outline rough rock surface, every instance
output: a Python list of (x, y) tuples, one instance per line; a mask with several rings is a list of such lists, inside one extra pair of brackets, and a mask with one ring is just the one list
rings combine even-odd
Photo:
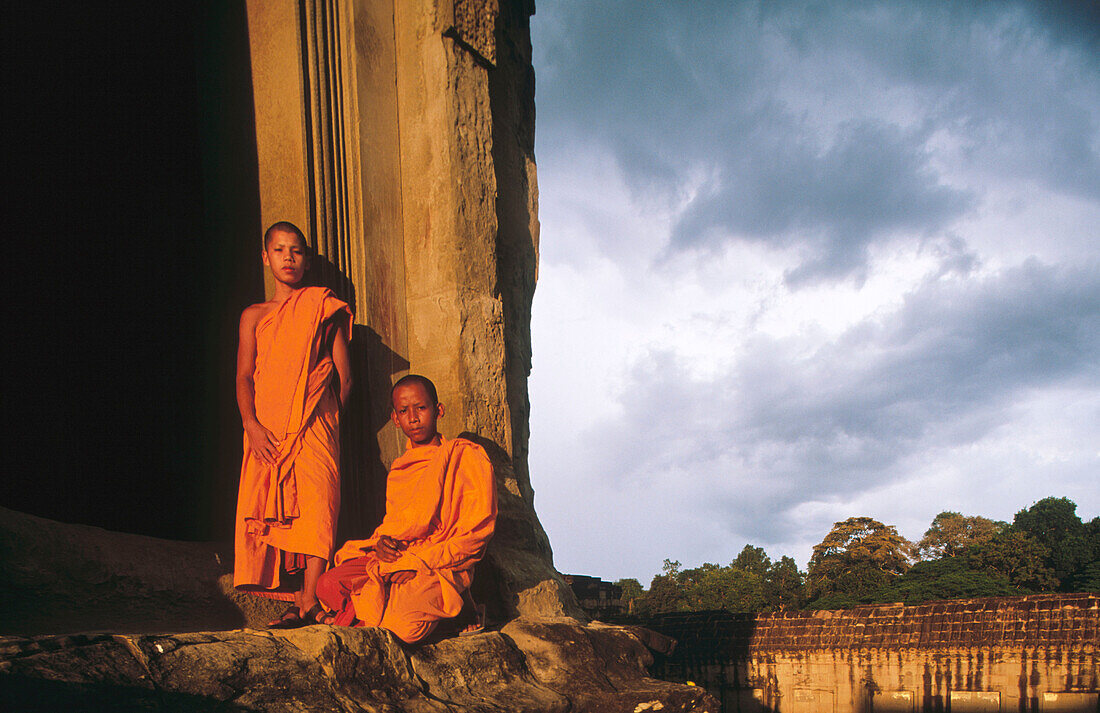
[(408, 650), (385, 630), (314, 626), (297, 630), (213, 629), (260, 625), (286, 604), (233, 592), (226, 548), (210, 543), (184, 543), (59, 523), (0, 508), (0, 558), (6, 574), (0, 585), (0, 710), (51, 710), (486, 711), (718, 711), (703, 689), (648, 679), (647, 668), (653, 662), (646, 645), (663, 650), (659, 634), (634, 628), (583, 624), (572, 618), (521, 618), (479, 635), (446, 639)]
[(231, 570), (231, 546), (208, 543), (181, 542), (109, 531), (98, 527), (66, 524), (0, 508), (0, 564), (5, 574), (0, 580), (0, 634), (43, 634), (100, 631), (188, 631), (230, 628), (247, 624), (245, 614), (222, 593), (217, 579)]
[(472, 711), (629, 713), (644, 710), (718, 712), (717, 704), (703, 689), (648, 679), (645, 668), (652, 658), (630, 628), (582, 625), (571, 619), (537, 620), (519, 619), (499, 631), (449, 639), (408, 651), (386, 630), (315, 626), (289, 631), (242, 630), (164, 635), (99, 634), (29, 638), (0, 637), (0, 706), (8, 710), (154, 710), (373, 711)]

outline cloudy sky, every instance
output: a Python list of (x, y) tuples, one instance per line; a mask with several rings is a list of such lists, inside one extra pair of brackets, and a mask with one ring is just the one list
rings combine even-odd
[(835, 520), (873, 516), (916, 540), (943, 509), (1002, 519), (1048, 495), (1069, 496), (1086, 520), (1100, 512), (1100, 16), (1089, 3), (795, 2), (540, 0), (533, 23), (542, 258), (534, 310), (531, 465), (537, 510), (554, 546), (558, 570), (648, 582), (665, 559), (726, 564), (749, 542), (803, 566)]

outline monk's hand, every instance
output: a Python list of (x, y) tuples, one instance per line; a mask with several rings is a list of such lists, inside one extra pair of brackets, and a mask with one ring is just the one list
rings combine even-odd
[(272, 466), (276, 464), (278, 455), (278, 441), (270, 431), (257, 421), (252, 421), (244, 425), (251, 450), (261, 462)]
[(415, 571), (411, 570), (401, 570), (389, 574), (388, 579), (391, 585), (393, 584), (400, 585), (411, 581), (415, 575)]
[(400, 544), (394, 539), (385, 535), (381, 535), (375, 543), (375, 552), (380, 560), (388, 563), (396, 561), (400, 555)]

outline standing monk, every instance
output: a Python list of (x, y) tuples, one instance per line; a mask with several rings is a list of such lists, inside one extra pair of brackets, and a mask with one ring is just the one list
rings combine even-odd
[[(348, 346), (351, 311), (325, 287), (305, 286), (304, 279), (309, 263), (309, 248), (302, 232), (290, 222), (277, 222), (265, 232), (262, 260), (275, 278), (273, 299), (247, 307), (241, 315), (235, 391), (244, 427), (244, 452), (235, 525), (234, 585), (244, 590), (294, 602), (271, 626), (289, 628), (315, 622), (322, 610), (316, 598), (316, 583), (332, 555), (339, 504), (339, 413), (352, 387)], [(301, 573), (301, 585), (291, 594), (283, 579)]]
[(408, 438), (406, 452), (393, 462), (387, 481), (385, 517), (369, 539), (348, 542), (336, 553), (336, 567), (321, 576), (317, 590), (319, 598), (335, 615), (324, 620), (341, 625), (382, 626), (407, 643), (419, 642), (433, 630), (440, 619), (456, 617), (462, 611), (464, 598), (471, 584), (474, 564), (480, 560), (494, 531), (497, 510), (492, 468), (484, 449), (465, 438), (445, 439), (437, 432), (437, 420), (445, 414), (433, 383), (423, 376), (409, 375), (399, 380), (392, 389), (392, 419)]

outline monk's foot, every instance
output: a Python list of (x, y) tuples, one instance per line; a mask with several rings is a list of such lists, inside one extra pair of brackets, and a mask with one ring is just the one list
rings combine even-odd
[(289, 629), (303, 626), (305, 623), (301, 615), (300, 608), (296, 605), (291, 605), (281, 614), (279, 618), (268, 623), (268, 627), (274, 629)]
[(485, 630), (486, 614), (486, 609), (485, 605), (475, 604), (473, 608), (474, 617), (466, 626), (459, 631), (459, 636), (467, 636), (483, 632)]
[(324, 624), (331, 624), (334, 617), (328, 614), (321, 604), (317, 601), (302, 617), (303, 625)]

